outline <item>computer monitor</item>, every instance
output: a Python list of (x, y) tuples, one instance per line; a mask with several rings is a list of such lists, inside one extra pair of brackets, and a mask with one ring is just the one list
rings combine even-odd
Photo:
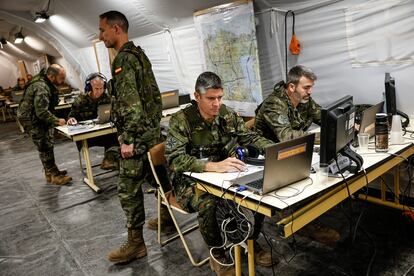
[[(397, 109), (396, 98), (396, 90), (395, 79), (389, 74), (391, 73), (385, 73), (385, 82), (384, 80), (385, 88), (385, 112), (390, 115), (399, 115), (402, 117), (402, 127), (405, 128), (409, 125), (409, 116), (406, 114), (402, 112)], [(391, 120), (391, 116), (390, 117)]]
[(395, 115), (397, 114), (396, 99), (395, 82), (395, 78), (391, 77), (390, 73), (385, 73), (385, 95), (386, 109), (386, 113), (390, 114)]
[(346, 96), (326, 106), (321, 108), (321, 126), (320, 149), (320, 167), (327, 167), (331, 162), (337, 158), (338, 152), (356, 162), (356, 168), (358, 171), (361, 165), (362, 167), (362, 159), (359, 155), (355, 157), (356, 153), (351, 150), (348, 145), (354, 139), (355, 108), (353, 104), (353, 96)]

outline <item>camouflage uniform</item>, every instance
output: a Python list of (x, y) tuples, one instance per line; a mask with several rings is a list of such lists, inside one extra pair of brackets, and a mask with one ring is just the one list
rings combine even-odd
[(53, 148), (54, 148), (54, 127), (58, 119), (52, 112), (54, 111), (54, 107), (58, 104), (57, 88), (50, 82), (43, 69), (39, 74), (34, 77), (28, 84), (21, 101), (17, 113), (17, 117), (27, 133), (31, 136), (33, 142), (37, 148), (42, 163), (45, 171), (55, 173), (58, 171), (55, 163)]
[(320, 125), (321, 114), (320, 111), (320, 107), (311, 97), (308, 102), (303, 104), (301, 102), (295, 109), (285, 91), (284, 85), (276, 86), (274, 92), (267, 97), (258, 109), (256, 116), (254, 130), (260, 135), (275, 142), (285, 141), (303, 136), (313, 122)]
[(108, 93), (104, 92), (97, 100), (91, 98), (89, 93), (86, 92), (79, 95), (75, 100), (72, 105), (71, 110), (68, 117), (74, 117), (78, 121), (82, 121), (89, 120), (97, 118), (98, 114), (97, 115), (98, 106), (104, 104), (111, 104), (111, 99)]
[[(98, 106), (104, 104), (111, 104), (111, 98), (107, 92), (104, 92), (97, 100), (91, 99), (90, 94), (85, 92), (78, 96), (73, 103), (68, 117), (74, 117), (78, 122), (97, 118)], [(118, 159), (116, 154), (110, 154), (107, 150), (112, 147), (118, 147), (119, 145), (117, 138), (117, 134), (116, 133), (98, 137), (88, 139), (88, 147), (101, 146), (105, 148), (105, 159), (112, 161), (116, 161)], [(79, 151), (82, 146), (82, 142), (76, 142)]]
[(145, 223), (145, 217), (142, 186), (144, 182), (152, 182), (153, 179), (146, 156), (146, 152), (152, 147), (159, 142), (160, 132), (160, 120), (162, 115), (161, 96), (152, 70), (150, 61), (140, 47), (134, 46), (133, 42), (127, 42), (119, 51), (113, 62), (112, 67), (111, 94), (114, 98), (113, 104), (112, 115), (115, 124), (117, 128), (120, 141), (126, 144), (134, 144), (134, 156), (130, 158), (121, 158), (120, 163), (120, 170), (118, 186), (118, 193), (122, 207), (127, 217), (127, 227), (131, 229), (139, 229)]
[[(219, 113), (211, 123), (203, 120), (201, 116), (196, 103), (189, 106), (173, 115), (171, 119), (166, 144), (166, 156), (172, 172), (172, 181), (177, 199), (182, 208), (189, 212), (198, 212), (198, 217), (201, 233), (208, 246), (217, 246), (222, 244), (219, 228), (216, 219), (216, 200), (214, 196), (207, 193), (203, 193), (197, 198), (194, 189), (194, 180), (181, 174), (186, 171), (202, 172), (207, 159), (216, 162), (221, 161), (231, 156), (235, 156), (235, 148), (238, 146), (244, 146), (248, 144), (253, 144), (259, 148), (263, 148), (273, 143), (272, 142), (259, 136), (255, 133), (247, 129), (242, 119), (233, 111), (224, 105), (221, 105)], [(261, 227), (261, 223), (263, 216), (257, 222), (256, 237)]]

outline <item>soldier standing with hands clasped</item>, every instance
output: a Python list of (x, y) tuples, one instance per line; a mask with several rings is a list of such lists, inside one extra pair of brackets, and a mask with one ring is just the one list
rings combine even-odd
[(118, 193), (121, 204), (127, 218), (128, 239), (122, 246), (108, 253), (108, 260), (117, 263), (127, 262), (147, 255), (147, 251), (143, 237), (143, 227), (145, 220), (144, 200), (142, 189), (143, 183), (154, 181), (146, 156), (146, 152), (160, 141), (160, 121), (162, 114), (161, 96), (149, 60), (141, 48), (134, 45), (132, 41), (128, 41), (128, 21), (122, 13), (115, 11), (110, 11), (100, 15), (99, 29), (100, 33), (99, 37), (104, 43), (107, 48), (114, 48), (118, 52), (112, 64), (111, 94), (114, 99), (112, 112), (114, 122), (118, 132), (121, 151), (119, 180), (118, 185)]

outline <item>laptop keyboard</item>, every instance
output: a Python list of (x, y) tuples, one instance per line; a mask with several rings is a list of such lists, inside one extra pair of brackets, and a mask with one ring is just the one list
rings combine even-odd
[(253, 181), (249, 183), (248, 182), (248, 186), (249, 186), (256, 189), (262, 189), (263, 185), (263, 178), (259, 179)]

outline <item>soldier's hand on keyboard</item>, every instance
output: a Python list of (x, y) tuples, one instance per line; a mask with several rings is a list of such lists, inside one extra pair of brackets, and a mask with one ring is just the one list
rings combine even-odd
[(240, 160), (236, 158), (232, 157), (231, 157), (219, 162), (210, 162), (206, 163), (204, 167), (204, 171), (211, 172), (232, 172), (245, 171), (246, 169), (246, 164)]

